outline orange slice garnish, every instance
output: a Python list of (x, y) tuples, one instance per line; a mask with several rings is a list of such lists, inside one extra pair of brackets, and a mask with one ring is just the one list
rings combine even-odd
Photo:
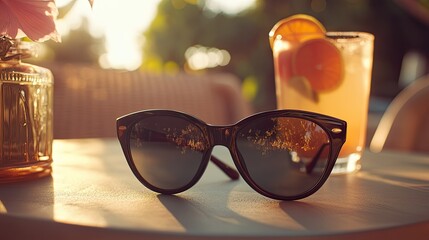
[(279, 38), (286, 39), (290, 41), (294, 41), (301, 42), (309, 39), (316, 38), (324, 38), (326, 31), (323, 25), (316, 19), (308, 15), (302, 14), (297, 14), (281, 20), (277, 22), (269, 33), (269, 38), (271, 49), (273, 46), (274, 40)]
[(304, 76), (310, 83), (312, 89), (316, 92), (328, 92), (334, 90), (342, 83), (344, 71), (342, 56), (338, 48), (328, 40), (323, 38), (317, 38), (319, 39), (314, 39), (303, 42), (298, 48), (295, 53), (292, 62), (292, 70), (295, 76)]

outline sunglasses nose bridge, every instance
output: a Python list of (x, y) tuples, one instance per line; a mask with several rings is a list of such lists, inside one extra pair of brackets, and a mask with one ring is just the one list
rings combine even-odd
[(222, 145), (228, 147), (231, 145), (232, 139), (232, 127), (230, 126), (210, 126), (210, 131), (212, 135), (213, 143), (215, 145)]

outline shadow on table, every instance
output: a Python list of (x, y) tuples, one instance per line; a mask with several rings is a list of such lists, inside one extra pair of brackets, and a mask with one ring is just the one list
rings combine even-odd
[[(161, 194), (157, 196), (159, 200), (185, 229), (188, 234), (192, 234), (210, 236), (217, 236), (221, 235), (228, 236), (232, 236), (238, 233), (240, 234), (245, 233), (249, 235), (263, 235), (267, 233), (279, 233), (285, 230), (279, 227), (258, 222), (239, 214), (231, 209), (228, 205), (228, 199), (232, 190), (239, 182), (234, 181), (229, 181), (222, 184), (220, 192), (215, 190), (209, 194), (213, 194), (213, 198), (204, 197), (205, 201), (199, 201), (202, 199), (196, 196), (196, 200), (191, 200), (180, 196), (172, 195), (163, 195)], [(216, 183), (217, 185), (222, 183)]]
[(427, 217), (429, 213), (427, 200), (429, 196), (429, 183), (424, 176), (428, 165), (422, 161), (401, 161), (391, 158), (388, 165), (371, 158), (371, 162), (367, 162), (359, 173), (337, 176), (331, 176), (326, 185), (317, 192), (317, 198), (312, 196), (302, 201), (284, 202), (279, 203), (280, 208), (289, 216), (303, 227), (313, 232), (323, 233), (323, 229), (334, 229), (339, 232), (386, 229), (399, 224), (403, 226), (427, 221)]
[[(11, 183), (0, 185), (0, 213), (9, 213), (13, 215), (25, 215), (31, 212), (39, 212), (48, 219), (53, 219), (54, 193), (53, 180), (51, 176), (35, 180), (23, 182)], [(39, 209), (33, 209), (34, 205), (32, 203), (30, 208), (29, 201), (31, 201), (39, 206)]]

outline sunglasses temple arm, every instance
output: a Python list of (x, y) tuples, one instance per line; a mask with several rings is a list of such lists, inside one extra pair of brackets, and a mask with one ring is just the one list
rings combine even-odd
[(211, 155), (210, 160), (218, 167), (227, 175), (233, 180), (235, 180), (239, 179), (239, 173), (233, 168), (228, 165), (217, 158)]
[(328, 143), (324, 143), (317, 152), (316, 154), (308, 165), (306, 165), (306, 170), (307, 174), (311, 174), (315, 166), (319, 160), (320, 157), (323, 151), (329, 145)]

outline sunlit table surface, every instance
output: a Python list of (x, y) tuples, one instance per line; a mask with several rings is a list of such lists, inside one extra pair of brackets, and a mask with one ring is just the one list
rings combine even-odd
[[(174, 196), (156, 194), (144, 188), (132, 174), (115, 139), (83, 139), (79, 140), (54, 140), (54, 160), (52, 176), (34, 181), (4, 185), (0, 185), (0, 239), (188, 239), (343, 239), (429, 239), (429, 156), (385, 152), (377, 154), (365, 152), (362, 170), (354, 174), (331, 176), (325, 184), (317, 193), (303, 200), (286, 202), (268, 199), (253, 191), (243, 180), (231, 181), (211, 163), (200, 181), (190, 190)], [(216, 148), (214, 154), (232, 164), (232, 160), (225, 149)]]

